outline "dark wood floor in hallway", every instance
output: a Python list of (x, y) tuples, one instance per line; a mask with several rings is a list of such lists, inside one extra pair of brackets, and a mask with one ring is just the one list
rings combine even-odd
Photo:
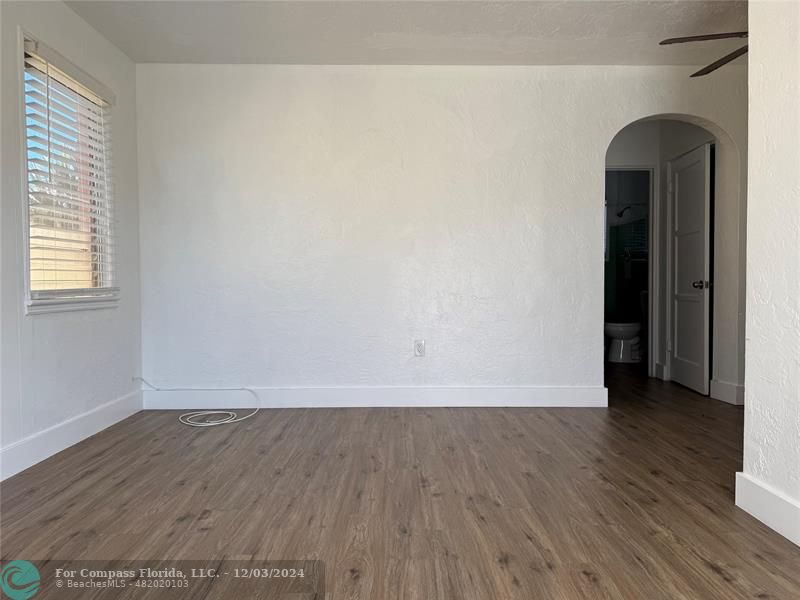
[(800, 598), (800, 549), (733, 506), (735, 472), (741, 469), (742, 409), (699, 396), (677, 385), (640, 378), (620, 369), (609, 378), (609, 409), (305, 409), (267, 410), (238, 425), (193, 430), (177, 423), (178, 412), (142, 412), (2, 483), (2, 558), (196, 559), (201, 558), (320, 559), (326, 562), (328, 598), (456, 600), (594, 598), (627, 599)]

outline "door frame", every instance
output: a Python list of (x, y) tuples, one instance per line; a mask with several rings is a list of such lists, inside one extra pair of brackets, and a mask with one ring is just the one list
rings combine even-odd
[[(648, 234), (648, 312), (647, 335), (648, 343), (647, 354), (648, 358), (647, 371), (649, 377), (657, 377), (656, 366), (656, 353), (658, 346), (659, 327), (654, 326), (662, 316), (663, 308), (659, 304), (660, 251), (657, 239), (659, 230), (657, 228), (660, 222), (658, 215), (661, 204), (658, 191), (660, 187), (659, 178), (659, 169), (657, 165), (637, 165), (633, 166), (619, 165), (607, 165), (604, 173), (615, 172), (636, 171), (649, 173), (650, 190), (649, 195)], [(669, 371), (667, 366), (663, 377), (667, 380)], [(608, 230), (603, 235), (608, 236)]]

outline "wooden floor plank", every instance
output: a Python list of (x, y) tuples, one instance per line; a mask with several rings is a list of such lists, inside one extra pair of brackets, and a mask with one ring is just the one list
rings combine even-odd
[(238, 425), (194, 430), (178, 424), (176, 412), (144, 411), (2, 483), (2, 559), (205, 559), (222, 556), (241, 559), (320, 559), (326, 563), (329, 598), (431, 599), (718, 598), (800, 598), (800, 550), (733, 505), (734, 473), (741, 470), (743, 411), (672, 384), (644, 378), (627, 368), (609, 372), (609, 409), (269, 409)]

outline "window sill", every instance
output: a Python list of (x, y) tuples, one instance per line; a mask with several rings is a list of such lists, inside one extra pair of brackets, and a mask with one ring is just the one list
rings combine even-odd
[(95, 310), (117, 308), (119, 301), (119, 296), (104, 296), (100, 297), (66, 298), (43, 299), (31, 300), (26, 304), (26, 315), (34, 315), (51, 313)]

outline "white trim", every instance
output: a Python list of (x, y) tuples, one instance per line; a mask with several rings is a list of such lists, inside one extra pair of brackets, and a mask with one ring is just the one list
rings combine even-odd
[(659, 238), (660, 208), (661, 204), (660, 189), (660, 167), (652, 167), (650, 180), (651, 188), (650, 196), (648, 242), (649, 246), (648, 263), (649, 280), (648, 285), (648, 373), (649, 377), (655, 377), (658, 367), (658, 351), (660, 344), (660, 330), (659, 325), (663, 309), (660, 304), (660, 275), (661, 256)]
[(670, 379), (668, 370), (666, 365), (660, 362), (656, 362), (655, 371), (654, 377), (665, 381), (669, 381)]
[(143, 390), (143, 405), (146, 410), (154, 409), (275, 408), (422, 407), (607, 407), (607, 389), (601, 386), (591, 387), (282, 387), (258, 387), (248, 386), (262, 399), (259, 407), (251, 395), (240, 390), (155, 391)]
[(666, 163), (667, 186), (666, 200), (666, 223), (658, 223), (665, 235), (664, 248), (666, 253), (665, 260), (665, 308), (664, 312), (665, 326), (665, 338), (664, 342), (665, 354), (665, 379), (671, 381), (673, 347), (672, 324), (673, 319), (672, 310), (673, 279), (672, 233), (673, 211), (674, 179), (673, 161), (669, 159)]
[(744, 386), (740, 384), (719, 380), (712, 379), (710, 386), (710, 396), (715, 399), (734, 405), (744, 405), (745, 401)]
[(31, 300), (26, 303), (25, 310), (26, 315), (31, 315), (61, 312), (92, 310), (110, 308), (117, 308), (119, 301), (119, 294), (114, 295), (98, 296), (88, 296), (77, 298), (52, 298)]
[(63, 450), (142, 410), (142, 398), (140, 390), (135, 390), (107, 403), (10, 444), (0, 450), (0, 480), (6, 479)]
[(29, 178), (27, 156), (27, 131), (24, 75), (25, 69), (25, 55), (24, 44), (27, 33), (22, 27), (17, 27), (17, 53), (18, 103), (18, 118), (20, 126), (19, 137), (20, 168), (21, 172), (20, 181), (20, 187), (22, 215), (23, 275), (24, 282), (22, 287), (23, 295), (22, 302), (27, 315), (27, 308), (30, 304), (31, 277), (30, 272), (30, 211), (28, 185)]
[(750, 514), (795, 544), (800, 545), (800, 501), (791, 497), (767, 484), (743, 472), (736, 472), (736, 492), (735, 497), (736, 505)]

